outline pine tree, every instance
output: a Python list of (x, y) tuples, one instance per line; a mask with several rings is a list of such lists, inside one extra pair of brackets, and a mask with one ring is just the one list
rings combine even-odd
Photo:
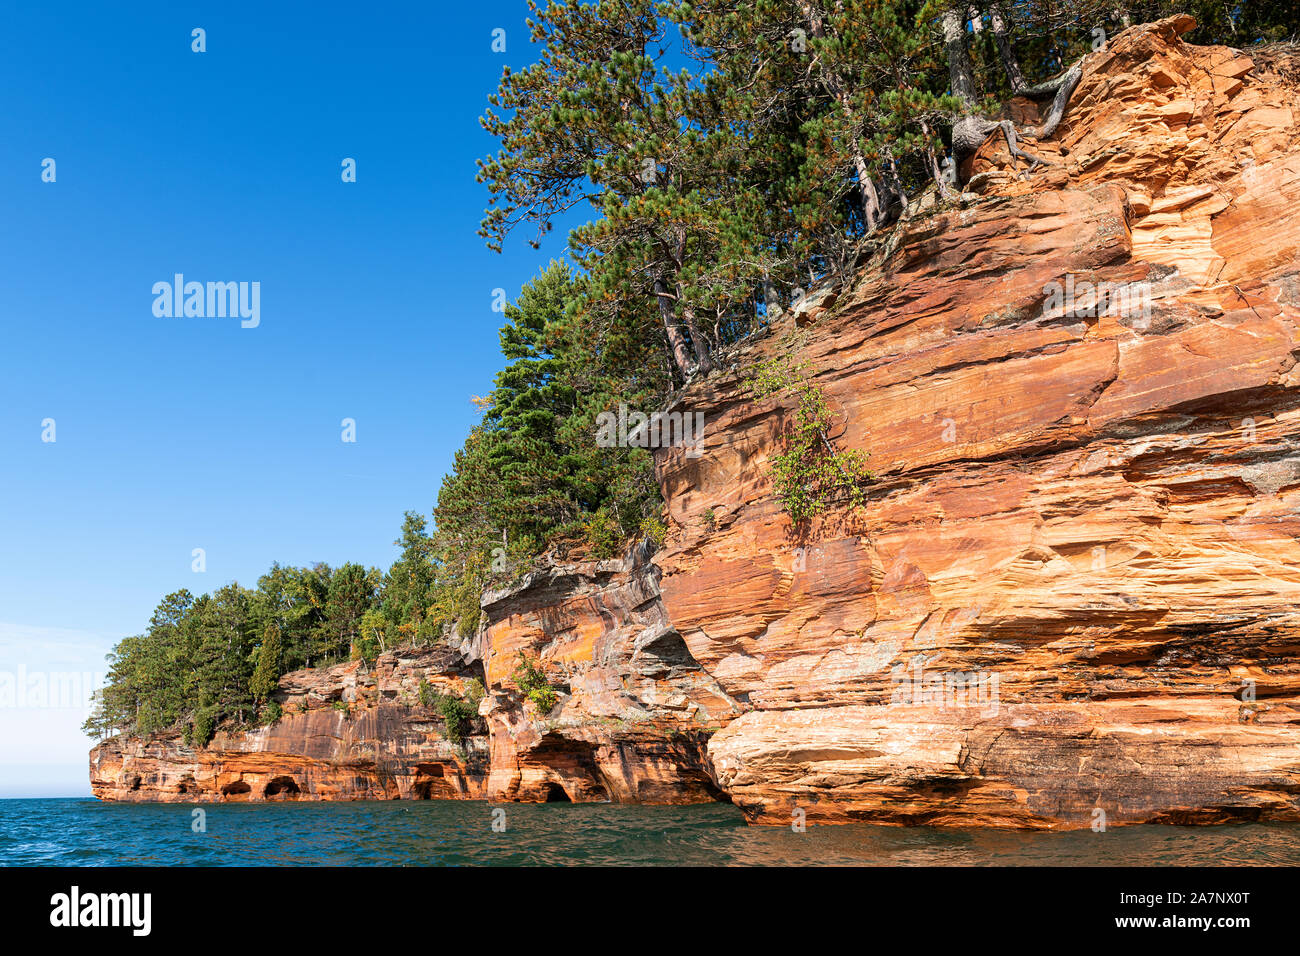
[(377, 596), (380, 577), (378, 571), (353, 563), (345, 563), (335, 570), (330, 578), (321, 631), (322, 641), (318, 649), (319, 657), (334, 659), (348, 657), (360, 636), (360, 625), (365, 612), (377, 607)]
[(636, 316), (659, 323), (676, 372), (683, 379), (711, 368), (717, 341), (703, 321), (725, 296), (744, 293), (744, 243), (735, 238), (758, 239), (754, 229), (739, 227), (749, 206), (732, 195), (738, 182), (721, 174), (716, 143), (709, 140), (713, 117), (701, 117), (696, 78), (687, 70), (672, 72), (662, 65), (669, 50), (665, 26), (654, 0), (564, 0), (533, 9), (532, 39), (545, 46), (538, 63), (517, 74), (506, 71), (482, 123), (503, 145), (497, 156), (480, 162), (479, 180), (487, 183), (492, 197), (480, 231), (498, 251), (508, 233), (523, 222), (537, 226), (535, 245), (559, 217), (584, 204), (600, 212), (600, 217), (570, 231), (570, 248), (590, 280), (586, 310), (594, 317)]
[(256, 662), (250, 682), (250, 693), (255, 703), (259, 706), (265, 703), (276, 689), (281, 675), (281, 638), (279, 628), (272, 623), (265, 628), (261, 644), (256, 652)]
[(252, 674), (251, 658), (253, 647), (249, 617), (250, 594), (236, 584), (228, 584), (209, 596), (205, 595), (196, 601), (193, 609), (196, 633), (196, 688), (199, 716), (212, 718), (215, 725), (228, 718), (242, 724), (253, 715), (253, 699), (249, 687)]
[(429, 614), (433, 601), (432, 591), (435, 575), (433, 560), (433, 541), (427, 530), (427, 521), (421, 514), (408, 511), (404, 515), (400, 539), (394, 543), (401, 547), (400, 557), (391, 566), (384, 579), (382, 591), (382, 613), (392, 629), (400, 639), (422, 643), (432, 639)]
[(554, 262), (523, 288), (518, 299), (504, 310), (507, 323), (500, 331), (501, 350), (508, 364), (497, 376), (484, 419), (484, 430), (491, 436), (486, 445), (486, 465), (495, 472), (501, 486), (493, 523), (500, 523), (505, 539), (501, 549), (521, 554), (540, 551), (552, 531), (577, 517), (572, 454), (561, 446), (559, 433), (563, 420), (574, 413), (581, 401), (563, 338), (567, 325), (566, 308), (579, 289), (567, 266)]

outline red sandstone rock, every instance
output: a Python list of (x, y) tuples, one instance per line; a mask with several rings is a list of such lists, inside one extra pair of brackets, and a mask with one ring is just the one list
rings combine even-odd
[[(668, 449), (657, 462), (674, 530), (659, 562), (665, 608), (696, 660), (747, 712), (711, 738), (708, 757), (719, 785), (757, 822), (788, 823), (797, 807), (811, 820), (1043, 827), (1089, 826), (1101, 808), (1109, 823), (1300, 818), (1300, 400), (1295, 363), (1300, 344), (1300, 156), (1295, 89), (1239, 51), (1184, 45), (1185, 17), (1118, 35), (1104, 53), (1090, 56), (1057, 140), (1028, 147), (1060, 165), (1019, 180), (997, 136), (974, 158), (983, 195), (899, 224), (886, 247), (809, 332), (804, 351), (841, 422), (840, 446), (865, 451), (877, 476), (866, 507), (793, 530), (771, 494), (769, 466), (788, 412), (774, 400), (757, 407), (742, 399), (735, 375), (710, 378), (683, 399), (706, 414), (705, 455), (689, 459)], [(1097, 317), (1051, 300), (1050, 283), (1108, 283), (1136, 294), (1124, 308)], [(997, 706), (964, 706), (953, 694), (953, 675), (997, 680)], [(738, 359), (739, 366), (778, 347), (771, 336)], [(914, 675), (950, 684), (912, 695)]]
[[(740, 711), (690, 655), (682, 639), (665, 617), (657, 583), (658, 571), (639, 547), (630, 560), (559, 566), (529, 575), (519, 586), (484, 596), (485, 624), (477, 639), (493, 696), (484, 705), (491, 730), (492, 769), (487, 789), (490, 799), (690, 803), (715, 799), (719, 795), (706, 769), (703, 755), (708, 734)], [(540, 714), (519, 695), (512, 676), (521, 652), (538, 661), (561, 692), (552, 713)]]
[[(516, 587), (484, 596), (484, 628), (464, 646), (384, 653), (370, 672), (359, 661), (284, 675), (276, 696), (285, 713), (275, 724), (245, 733), (219, 733), (207, 748), (190, 748), (177, 737), (111, 738), (91, 751), (91, 782), (94, 795), (107, 800), (191, 802), (218, 801), (463, 798), (541, 802), (552, 800), (679, 804), (715, 800), (720, 795), (704, 763), (708, 734), (740, 711), (694, 661), (664, 615), (657, 585), (658, 570), (639, 549), (632, 559), (559, 566), (530, 575)], [(465, 694), (468, 679), (487, 677), (482, 723), (459, 748), (446, 738), (441, 716), (419, 705), (419, 683), (426, 680), (436, 692)], [(512, 674), (521, 649), (539, 660), (561, 692), (552, 713), (539, 715), (514, 686)]]
[[(489, 747), (481, 728), (459, 748), (446, 738), (441, 716), (419, 705), (416, 687), (425, 678), (437, 689), (459, 689), (475, 672), (444, 646), (403, 657), (391, 652), (380, 656), (375, 673), (364, 672), (359, 661), (284, 675), (277, 695), (285, 714), (274, 724), (244, 733), (219, 732), (206, 748), (189, 747), (179, 737), (159, 735), (144, 739), (112, 737), (91, 751), (91, 783), (93, 795), (107, 800), (176, 802), (430, 798), (483, 798)], [(347, 710), (335, 709), (334, 701), (348, 704)]]

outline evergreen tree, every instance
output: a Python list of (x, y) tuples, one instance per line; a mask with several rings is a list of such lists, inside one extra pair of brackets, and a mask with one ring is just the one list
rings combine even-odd
[(255, 703), (259, 706), (265, 703), (276, 689), (281, 675), (281, 640), (279, 627), (271, 623), (264, 630), (261, 644), (256, 652), (256, 662), (250, 682), (250, 693)]
[(573, 307), (586, 289), (566, 267), (552, 262), (507, 309), (501, 336), (503, 354), (509, 359), (487, 401), (484, 417), (458, 453), (438, 495), (433, 539), (435, 616), (439, 625), (458, 622), (463, 633), (471, 632), (477, 620), (479, 594), (491, 579), (503, 579), (554, 543), (586, 538), (591, 521), (613, 524), (616, 539), (633, 535), (646, 515), (658, 512), (660, 499), (652, 476), (650, 455), (641, 448), (602, 447), (596, 443), (597, 416), (622, 404), (635, 408), (654, 408), (668, 389), (668, 369), (646, 365), (644, 354), (655, 347), (652, 328), (632, 320), (593, 324), (587, 311)]
[(193, 607), (196, 633), (196, 688), (199, 716), (212, 719), (215, 725), (228, 718), (242, 724), (253, 715), (253, 699), (250, 687), (252, 672), (251, 656), (253, 648), (252, 633), (249, 617), (250, 593), (236, 584), (230, 584), (218, 589), (213, 595), (200, 597)]
[(498, 251), (509, 231), (524, 222), (536, 225), (539, 237), (550, 231), (557, 217), (584, 203), (602, 215), (570, 232), (570, 246), (590, 279), (586, 310), (611, 322), (616, 315), (657, 316), (676, 372), (682, 379), (711, 367), (715, 341), (704, 324), (705, 310), (717, 307), (719, 297), (745, 292), (743, 251), (754, 231), (742, 223), (749, 205), (736, 199), (741, 182), (721, 175), (716, 144), (707, 136), (715, 118), (698, 115), (705, 101), (695, 97), (696, 78), (688, 71), (671, 72), (661, 64), (669, 50), (663, 21), (654, 0), (565, 0), (540, 7), (530, 1), (532, 39), (545, 46), (538, 62), (520, 73), (505, 72), (482, 125), (503, 143), (499, 154), (480, 163), (479, 179), (487, 183), (492, 197), (480, 231)]
[(361, 620), (367, 611), (377, 607), (379, 573), (354, 563), (346, 563), (334, 571), (330, 578), (318, 647), (318, 658), (335, 659), (347, 657), (360, 637)]
[(435, 577), (433, 558), (433, 541), (427, 530), (427, 521), (421, 514), (408, 511), (404, 515), (400, 539), (394, 543), (401, 547), (400, 555), (390, 568), (384, 579), (382, 593), (382, 613), (398, 639), (422, 643), (433, 639), (432, 624), (429, 614), (433, 601), (432, 591)]

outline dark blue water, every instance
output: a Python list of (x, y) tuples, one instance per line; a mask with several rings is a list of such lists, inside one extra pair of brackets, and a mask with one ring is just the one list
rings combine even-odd
[(451, 801), (204, 805), (206, 832), (194, 832), (193, 805), (110, 805), (90, 799), (41, 800), (0, 800), (0, 863), (11, 865), (519, 865), (608, 864), (621, 865), (1300, 865), (1300, 824), (1259, 824), (1198, 828), (1143, 826), (1055, 833), (894, 828), (859, 825), (811, 828), (800, 834), (785, 828), (747, 827), (734, 807), (719, 804), (687, 807), (643, 807), (590, 804), (504, 805), (506, 832), (493, 832), (493, 807), (479, 802)]

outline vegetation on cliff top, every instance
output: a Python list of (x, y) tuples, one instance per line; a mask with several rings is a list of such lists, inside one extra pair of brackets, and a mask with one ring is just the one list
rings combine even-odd
[[(387, 572), (358, 566), (271, 567), (252, 590), (233, 583), (198, 597), (183, 589), (162, 599), (144, 634), (120, 641), (88, 732), (181, 730), (201, 744), (223, 723), (245, 725), (279, 715), (271, 693), (285, 671), (357, 657), (370, 662), (385, 649), (476, 629), (482, 590), (524, 571), (542, 552), (580, 546), (607, 557), (637, 534), (663, 540), (659, 495), (644, 447), (603, 447), (594, 440), (596, 416), (620, 405), (652, 411), (675, 389), (716, 365), (722, 350), (765, 324), (772, 308), (789, 302), (819, 276), (849, 274), (868, 241), (922, 188), (946, 188), (943, 159), (958, 115), (988, 107), (1060, 70), (1126, 25), (1188, 11), (1202, 24), (1191, 40), (1242, 45), (1297, 35), (1300, 9), (1282, 0), (1246, 4), (1037, 0), (968, 6), (929, 0), (759, 0), (741, 5), (717, 0), (567, 0), (532, 6), (531, 35), (543, 48), (536, 65), (505, 75), (482, 122), (502, 146), (478, 171), (492, 198), (480, 232), (498, 250), (517, 227), (530, 226), (534, 245), (583, 208), (594, 217), (568, 230), (573, 267), (552, 261), (506, 309), (500, 339), (505, 364), (438, 494), (432, 532), (424, 515), (405, 514), (399, 556)], [(831, 447), (826, 399), (806, 381), (760, 368), (752, 380), (759, 395), (793, 391), (796, 425), (774, 475), (777, 492), (795, 521), (856, 497), (867, 474), (863, 458)], [(545, 673), (515, 675), (540, 710), (547, 699)], [(449, 704), (448, 731), (461, 712)]]

